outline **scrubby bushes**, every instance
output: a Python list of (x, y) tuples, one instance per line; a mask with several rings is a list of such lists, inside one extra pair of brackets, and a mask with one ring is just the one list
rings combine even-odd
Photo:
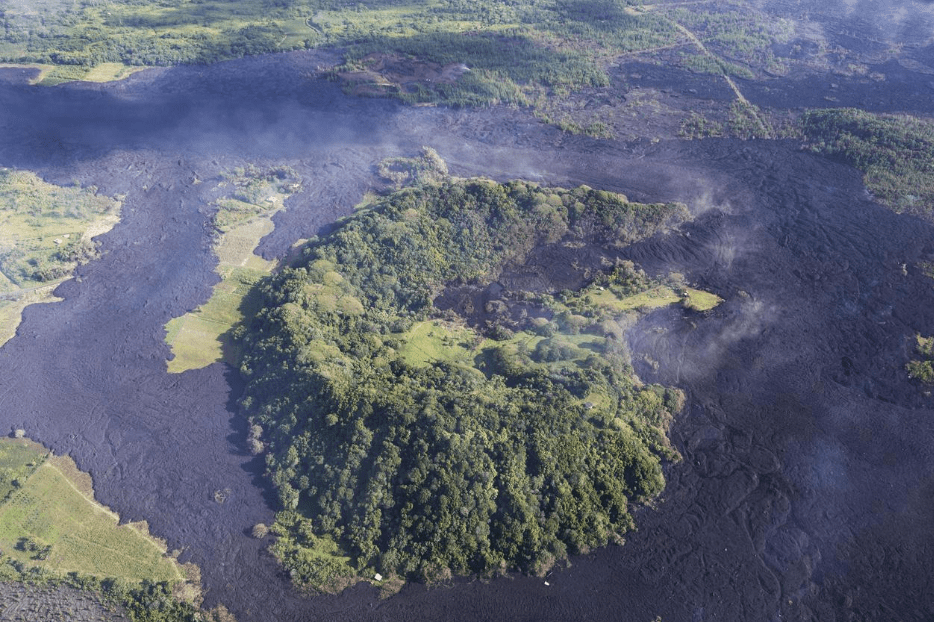
[(934, 219), (934, 122), (905, 115), (889, 115), (875, 114), (855, 109), (811, 110), (802, 116), (801, 127), (812, 151), (838, 158), (862, 171), (866, 185), (879, 201), (896, 211), (915, 214), (930, 220)]
[(922, 359), (910, 361), (907, 365), (907, 369), (910, 377), (918, 380), (926, 384), (934, 384), (934, 337), (923, 338), (919, 335), (917, 338), (917, 345), (916, 352)]

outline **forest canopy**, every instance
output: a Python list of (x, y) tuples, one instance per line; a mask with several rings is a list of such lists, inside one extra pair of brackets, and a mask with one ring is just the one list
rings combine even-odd
[[(342, 578), (370, 573), (431, 580), (457, 574), (490, 574), (511, 569), (541, 573), (566, 555), (617, 541), (634, 526), (629, 507), (658, 495), (664, 484), (661, 461), (678, 457), (665, 436), (672, 415), (684, 400), (679, 391), (639, 382), (630, 366), (620, 318), (627, 296), (644, 295), (659, 285), (618, 254), (626, 245), (677, 225), (689, 216), (683, 204), (631, 204), (624, 196), (583, 187), (572, 190), (541, 188), (525, 182), (449, 181), (402, 190), (380, 199), (305, 246), (299, 261), (259, 285), (263, 308), (238, 331), (244, 349), (240, 368), (247, 384), (241, 405), (251, 421), (250, 443), (255, 454), (265, 452), (267, 471), (283, 508), (271, 530), (279, 536), (273, 550), (298, 584), (322, 590), (341, 585)], [(582, 269), (580, 287), (558, 291), (559, 281), (524, 287), (509, 275), (534, 270), (541, 256), (577, 257), (595, 268)], [(538, 274), (563, 272), (539, 268)]]

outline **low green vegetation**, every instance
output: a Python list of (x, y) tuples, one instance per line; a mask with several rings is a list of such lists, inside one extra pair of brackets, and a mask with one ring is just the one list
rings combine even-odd
[(307, 23), (312, 3), (276, 3), (254, 0), (232, 3), (221, 0), (190, 2), (186, 0), (163, 0), (157, 3), (146, 3), (123, 0), (106, 0), (99, 2), (18, 2), (5, 6), (1, 18), (4, 26), (0, 40), (0, 59), (9, 62), (28, 62), (89, 68), (106, 63), (118, 63), (126, 65), (167, 65), (179, 63), (204, 63), (247, 55), (308, 47), (318, 39), (315, 29)]
[(682, 301), (685, 307), (699, 312), (703, 312), (711, 310), (719, 305), (723, 300), (712, 293), (688, 287), (683, 289)]
[[(402, 59), (402, 72), (387, 71), (365, 85), (361, 92), (389, 93), (412, 102), (441, 102), (458, 105), (478, 105), (496, 102), (528, 103), (531, 92), (541, 89), (562, 91), (609, 84), (602, 62), (617, 53), (656, 47), (672, 42), (676, 36), (668, 24), (654, 16), (625, 11), (627, 0), (601, 0), (583, 3), (564, 0), (541, 0), (520, 4), (496, 0), (465, 2), (461, 0), (374, 0), (365, 4), (343, 0), (293, 0), (273, 3), (254, 0), (233, 4), (219, 0), (163, 0), (157, 4), (107, 0), (52, 6), (21, 4), (5, 7), (0, 42), (0, 62), (43, 64), (42, 84), (124, 75), (130, 67), (212, 62), (249, 55), (322, 46), (346, 46), (347, 62), (342, 72), (373, 68), (373, 54)], [(454, 64), (466, 66), (459, 78), (432, 74)]]
[(77, 65), (56, 65), (41, 63), (33, 63), (26, 65), (11, 63), (0, 63), (0, 67), (26, 67), (38, 70), (36, 76), (31, 79), (31, 84), (39, 84), (45, 86), (52, 86), (71, 81), (108, 82), (123, 79), (145, 68), (136, 66), (129, 66), (122, 63), (102, 63), (95, 66)]
[[(293, 266), (259, 284), (263, 308), (239, 330), (243, 346), (240, 368), (247, 385), (241, 405), (251, 421), (250, 441), (255, 453), (266, 451), (267, 469), (283, 508), (271, 530), (278, 538), (273, 550), (299, 586), (334, 591), (377, 571), (391, 581), (414, 577), (433, 582), (457, 574), (489, 575), (513, 568), (539, 574), (569, 554), (620, 541), (633, 524), (629, 506), (651, 499), (663, 486), (661, 462), (679, 457), (666, 440), (667, 426), (683, 400), (678, 391), (640, 383), (632, 373), (623, 336), (637, 309), (676, 302), (686, 295), (648, 277), (630, 263), (608, 260), (588, 270), (584, 288), (555, 293), (506, 289), (476, 306), (470, 301), (503, 274), (528, 263), (535, 247), (569, 253), (588, 244), (610, 251), (676, 225), (689, 216), (681, 204), (634, 205), (622, 196), (583, 187), (574, 190), (546, 189), (522, 182), (449, 181), (406, 189), (374, 201), (325, 237), (310, 241)], [(455, 302), (443, 310), (434, 303), (439, 294)]]
[[(340, 48), (346, 58), (332, 75), (357, 95), (390, 95), (411, 103), (474, 106), (504, 103), (542, 108), (542, 102), (565, 97), (572, 92), (611, 84), (607, 69), (620, 55), (678, 48), (690, 27), (713, 51), (676, 52), (673, 60), (694, 71), (752, 78), (761, 68), (774, 74), (785, 69), (772, 53), (772, 43), (789, 38), (789, 23), (766, 16), (744, 3), (728, 3), (715, 10), (690, 4), (648, 6), (637, 0), (534, 0), (518, 3), (507, 0), (269, 0), (246, 0), (234, 3), (223, 0), (161, 0), (157, 4), (123, 0), (84, 0), (72, 3), (13, 3), (0, 14), (0, 62), (28, 64), (41, 68), (37, 83), (56, 84), (64, 81), (119, 79), (141, 66), (207, 63), (250, 55), (320, 47)], [(545, 112), (568, 131), (606, 137), (609, 131), (592, 120), (582, 123)]]
[(116, 223), (119, 212), (120, 203), (112, 198), (96, 194), (96, 188), (62, 187), (44, 182), (31, 172), (0, 169), (0, 290), (5, 292), (37, 286), (69, 275), (77, 264), (95, 257), (97, 252), (87, 233), (98, 234), (103, 223)]
[(30, 172), (0, 168), (0, 345), (14, 335), (23, 308), (29, 304), (54, 300), (51, 294), (54, 287), (70, 276), (76, 266), (98, 257), (97, 245), (91, 239), (113, 227), (119, 220), (120, 204), (118, 200), (98, 194), (96, 188), (62, 187), (45, 182)]
[(0, 500), (4, 501), (27, 480), (37, 467), (45, 458), (45, 454), (40, 446), (23, 439), (18, 439), (14, 441), (3, 439), (0, 442)]
[[(539, 88), (566, 90), (609, 85), (609, 77), (585, 53), (570, 49), (564, 50), (542, 45), (528, 35), (516, 34), (508, 37), (497, 33), (484, 33), (469, 36), (461, 33), (434, 33), (404, 38), (377, 39), (349, 48), (342, 73), (373, 69), (373, 62), (384, 62), (383, 53), (402, 55), (397, 65), (399, 74), (387, 80), (387, 70), (379, 71), (381, 89), (376, 93), (393, 95), (411, 103), (444, 103), (459, 106), (477, 106), (495, 103), (530, 104), (534, 92)], [(425, 70), (425, 62), (442, 68), (453, 65), (463, 65), (462, 74), (456, 79), (424, 80), (413, 79)]]
[(250, 296), (251, 289), (261, 278), (272, 271), (274, 263), (253, 254), (261, 239), (273, 230), (272, 216), (283, 207), (285, 200), (301, 188), (296, 172), (287, 167), (264, 169), (249, 166), (228, 173), (221, 185), (224, 195), (215, 202), (214, 225), (218, 233), (215, 251), (218, 258), (217, 272), (221, 280), (214, 288), (210, 299), (194, 311), (169, 321), (166, 327), (166, 343), (171, 346), (173, 357), (168, 363), (168, 372), (175, 373), (201, 368), (218, 361), (236, 362), (235, 344), (229, 339), (229, 331), (247, 315), (256, 312), (256, 303)]
[(713, 137), (722, 137), (724, 134), (723, 124), (707, 119), (705, 116), (692, 111), (689, 116), (682, 120), (679, 131), (679, 137), (692, 140)]
[(934, 384), (934, 337), (923, 337), (918, 334), (917, 341), (916, 354), (920, 356), (920, 360), (915, 360), (908, 362), (907, 367), (909, 377), (917, 379), (923, 383), (928, 384)]
[(717, 3), (716, 8), (703, 8), (673, 5), (671, 9), (663, 9), (661, 14), (689, 29), (717, 59), (685, 55), (682, 64), (687, 68), (704, 73), (723, 74), (750, 79), (755, 76), (754, 70), (762, 69), (771, 73), (784, 73), (786, 69), (780, 60), (775, 57), (772, 46), (777, 42), (785, 42), (791, 39), (794, 25), (788, 20), (767, 16), (736, 2)]
[(54, 456), (44, 448), (24, 438), (2, 438), (0, 442), (0, 582), (61, 583), (102, 594), (106, 601), (125, 608), (133, 621), (196, 620), (198, 609), (190, 602), (198, 600), (200, 585), (188, 581), (197, 574), (193, 567), (182, 567), (166, 553), (164, 544), (151, 537), (143, 524), (119, 524), (119, 516), (94, 501), (90, 477), (78, 471), (71, 459)]
[(866, 186), (880, 202), (897, 212), (914, 214), (930, 220), (934, 218), (934, 122), (905, 115), (876, 114), (850, 108), (807, 111), (799, 122), (809, 147), (815, 152), (838, 158), (862, 171)]
[(604, 121), (598, 120), (590, 122), (584, 125), (575, 121), (567, 114), (562, 114), (556, 117), (540, 109), (535, 112), (535, 117), (539, 119), (543, 122), (556, 127), (567, 133), (608, 139), (615, 138), (613, 130)]
[(742, 66), (719, 59), (712, 55), (699, 53), (685, 52), (681, 52), (676, 57), (679, 65), (695, 73), (699, 73), (713, 75), (723, 75), (751, 79), (755, 76), (750, 70)]
[[(630, 262), (624, 262), (611, 273), (598, 275), (590, 285), (571, 295), (566, 292), (556, 297), (542, 294), (530, 299), (551, 314), (555, 320), (548, 322), (540, 318), (529, 325), (528, 329), (505, 334), (494, 329), (494, 337), (485, 336), (457, 321), (441, 318), (417, 322), (398, 336), (398, 354), (408, 364), (419, 367), (437, 363), (453, 363), (471, 366), (493, 360), (504, 350), (511, 355), (524, 355), (524, 362), (528, 367), (546, 370), (553, 368), (556, 361), (547, 361), (542, 352), (550, 350), (575, 352), (576, 356), (566, 359), (578, 364), (593, 351), (603, 351), (609, 347), (608, 338), (621, 339), (626, 327), (637, 317), (636, 313), (680, 303), (684, 308), (702, 312), (715, 308), (723, 300), (710, 293), (679, 285), (676, 279), (652, 280)], [(585, 322), (600, 326), (601, 334), (573, 332), (573, 327)], [(619, 283), (634, 280), (640, 284), (636, 289)], [(562, 329), (570, 326), (572, 332)]]
[(758, 107), (745, 101), (734, 101), (731, 105), (727, 127), (731, 136), (746, 140), (771, 138), (773, 132), (769, 124), (765, 119)]
[(242, 56), (328, 45), (347, 46), (351, 65), (372, 52), (411, 55), (424, 63), (464, 63), (472, 69), (462, 83), (441, 83), (441, 87), (422, 81), (419, 88), (397, 90), (397, 94), (413, 101), (439, 101), (468, 104), (524, 100), (518, 88), (532, 85), (572, 87), (606, 83), (607, 78), (597, 60), (606, 54), (662, 45), (672, 41), (673, 33), (660, 19), (624, 11), (628, 1), (610, 0), (582, 3), (563, 0), (541, 0), (520, 4), (494, 0), (467, 2), (460, 0), (373, 0), (365, 4), (346, 0), (293, 0), (277, 2), (250, 0), (233, 4), (219, 0), (163, 0), (157, 4), (112, 0), (55, 5), (20, 3), (5, 7), (0, 42), (0, 62), (50, 64), (64, 69), (50, 70), (46, 83), (87, 78), (94, 68), (107, 64), (107, 73), (119, 74), (123, 67), (213, 62)]

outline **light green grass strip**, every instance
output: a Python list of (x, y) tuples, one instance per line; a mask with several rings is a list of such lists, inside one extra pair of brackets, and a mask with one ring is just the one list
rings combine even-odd
[(245, 299), (254, 284), (273, 270), (275, 263), (253, 254), (260, 241), (274, 229), (272, 218), (290, 195), (271, 191), (262, 193), (262, 204), (252, 204), (230, 199), (218, 200), (220, 209), (215, 219), (224, 232), (215, 249), (218, 260), (217, 272), (221, 280), (214, 288), (210, 300), (191, 312), (167, 322), (165, 342), (170, 346), (174, 356), (167, 365), (170, 374), (203, 368), (213, 363), (223, 361), (236, 365), (235, 345), (226, 337), (230, 330), (245, 318)]
[(54, 461), (44, 460), (44, 449), (5, 438), (0, 445), (0, 469), (22, 472), (30, 463), (39, 465), (26, 479), (19, 478), (11, 493), (0, 506), (0, 550), (9, 557), (30, 567), (40, 567), (60, 575), (72, 572), (104, 578), (111, 577), (133, 582), (145, 580), (178, 582), (184, 579), (183, 574), (159, 542), (132, 525), (119, 525), (119, 517), (79, 489)]

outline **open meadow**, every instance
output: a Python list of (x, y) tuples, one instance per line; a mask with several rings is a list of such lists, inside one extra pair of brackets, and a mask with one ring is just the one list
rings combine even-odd
[(0, 439), (0, 548), (4, 564), (16, 566), (26, 575), (36, 570), (62, 577), (71, 573), (135, 583), (145, 580), (177, 583), (185, 581), (185, 575), (173, 559), (168, 558), (165, 546), (148, 534), (145, 525), (120, 524), (119, 516), (95, 501), (89, 475), (79, 472), (69, 458), (53, 456), (42, 447), (24, 439)]

